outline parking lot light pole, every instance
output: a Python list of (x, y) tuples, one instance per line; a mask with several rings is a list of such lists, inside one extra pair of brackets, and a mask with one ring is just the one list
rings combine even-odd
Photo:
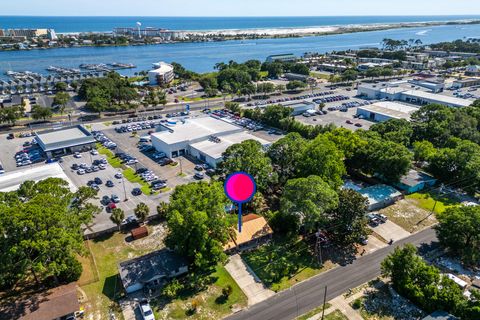
[(124, 202), (128, 201), (127, 193), (126, 190), (125, 181), (123, 175), (122, 176), (122, 181), (124, 192)]

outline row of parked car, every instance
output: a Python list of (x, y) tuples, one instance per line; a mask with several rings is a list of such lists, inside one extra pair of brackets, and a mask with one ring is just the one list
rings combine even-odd
[(112, 141), (112, 140), (105, 136), (105, 134), (99, 131), (92, 131), (92, 134), (96, 140), (102, 144), (105, 147), (109, 149), (115, 149), (117, 146), (117, 144)]
[(146, 121), (141, 123), (133, 124), (129, 124), (116, 127), (115, 126), (115, 131), (118, 133), (124, 133), (138, 131), (150, 129), (153, 129), (159, 124), (153, 121)]
[(127, 153), (122, 152), (118, 152), (114, 154), (116, 155), (115, 156), (120, 159), (123, 164), (129, 165), (133, 165), (137, 163), (139, 163), (138, 162), (137, 158)]
[(300, 96), (291, 97), (287, 97), (262, 101), (252, 102), (247, 104), (247, 106), (258, 106), (277, 103), (292, 101), (298, 100), (302, 100), (310, 98), (321, 97), (334, 94), (336, 92), (332, 91), (324, 91), (326, 92), (321, 92), (312, 94), (308, 94)]
[(247, 118), (243, 118), (230, 112), (229, 110), (225, 109), (221, 110), (216, 110), (211, 113), (211, 115), (221, 118), (226, 118), (232, 120), (235, 124), (243, 127), (249, 130), (256, 131), (263, 130), (264, 126), (259, 122), (257, 122)]
[(167, 180), (165, 179), (159, 179), (159, 177), (152, 171), (146, 168), (140, 168), (136, 170), (136, 174), (141, 177), (143, 181), (148, 182), (151, 184), (151, 188), (154, 190), (159, 190), (165, 188), (167, 185)]
[(341, 95), (334, 95), (336, 96), (326, 97), (312, 100), (318, 104), (325, 103), (341, 101), (349, 100), (350, 98), (349, 96)]
[(16, 166), (19, 167), (26, 166), (35, 163), (41, 162), (45, 160), (45, 159), (40, 149), (36, 148), (31, 148), (29, 149), (24, 149), (20, 151), (15, 154)]
[(97, 172), (101, 170), (105, 170), (106, 169), (107, 161), (104, 157), (100, 159), (94, 160), (91, 165), (84, 163), (77, 164), (77, 163), (72, 164), (71, 169), (75, 171), (78, 175), (82, 175), (94, 172)]

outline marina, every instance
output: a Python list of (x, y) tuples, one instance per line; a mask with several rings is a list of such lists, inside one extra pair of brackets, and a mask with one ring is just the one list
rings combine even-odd
[(480, 32), (480, 25), (466, 25), (460, 26), (446, 25), (427, 28), (411, 28), (322, 36), (274, 39), (242, 40), (235, 40), (219, 42), (191, 43), (180, 43), (137, 46), (61, 48), (45, 50), (33, 50), (13, 52), (0, 52), (0, 79), (10, 79), (5, 71), (25, 71), (25, 65), (30, 72), (44, 74), (49, 66), (58, 66), (76, 69), (81, 65), (98, 65), (110, 61), (123, 61), (133, 64), (131, 68), (117, 70), (123, 75), (133, 75), (137, 72), (151, 69), (154, 61), (177, 62), (194, 72), (212, 72), (216, 63), (234, 60), (241, 62), (251, 59), (265, 60), (267, 56), (288, 52), (299, 56), (307, 52), (316, 52), (320, 53), (372, 47), (381, 47), (381, 42), (384, 38), (403, 39), (419, 38), (425, 44), (461, 39), (478, 36)]

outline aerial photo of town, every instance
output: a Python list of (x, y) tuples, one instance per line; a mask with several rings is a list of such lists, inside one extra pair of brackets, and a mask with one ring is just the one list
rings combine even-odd
[(480, 2), (468, 0), (381, 1), (369, 0), (312, 1), (262, 0), (223, 1), (85, 0), (78, 2), (21, 0), (0, 4), (0, 320), (480, 320)]

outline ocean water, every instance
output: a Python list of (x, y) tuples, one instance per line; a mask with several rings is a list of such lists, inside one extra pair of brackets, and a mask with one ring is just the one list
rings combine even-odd
[(361, 24), (413, 22), (442, 21), (473, 19), (479, 19), (480, 15), (458, 16), (355, 16), (341, 17), (337, 16), (321, 17), (56, 17), (22, 16), (0, 16), (0, 28), (52, 28), (61, 33), (97, 31), (106, 32), (111, 31), (116, 27), (135, 27), (138, 20), (145, 27), (159, 27), (174, 30), (212, 30), (235, 29), (280, 28), (290, 28), (324, 26), (338, 25)]
[(421, 39), (423, 43), (427, 44), (473, 37), (480, 38), (480, 25), (444, 25), (434, 27), (408, 28), (334, 35), (295, 38), (234, 41), (199, 43), (182, 43), (140, 46), (118, 47), (94, 47), (64, 48), (40, 50), (0, 52), (0, 79), (9, 79), (4, 73), (9, 70), (18, 71), (30, 71), (47, 74), (46, 68), (51, 65), (76, 68), (83, 63), (108, 63), (115, 62), (132, 63), (136, 65), (137, 69), (121, 70), (120, 74), (131, 75), (135, 72), (152, 69), (152, 63), (160, 61), (173, 62), (179, 62), (189, 69), (198, 72), (207, 72), (213, 70), (213, 66), (218, 62), (233, 60), (240, 62), (250, 59), (256, 59), (264, 61), (266, 57), (273, 54), (290, 53), (301, 55), (306, 52), (327, 52), (368, 47), (379, 47), (383, 38), (402, 39)]

